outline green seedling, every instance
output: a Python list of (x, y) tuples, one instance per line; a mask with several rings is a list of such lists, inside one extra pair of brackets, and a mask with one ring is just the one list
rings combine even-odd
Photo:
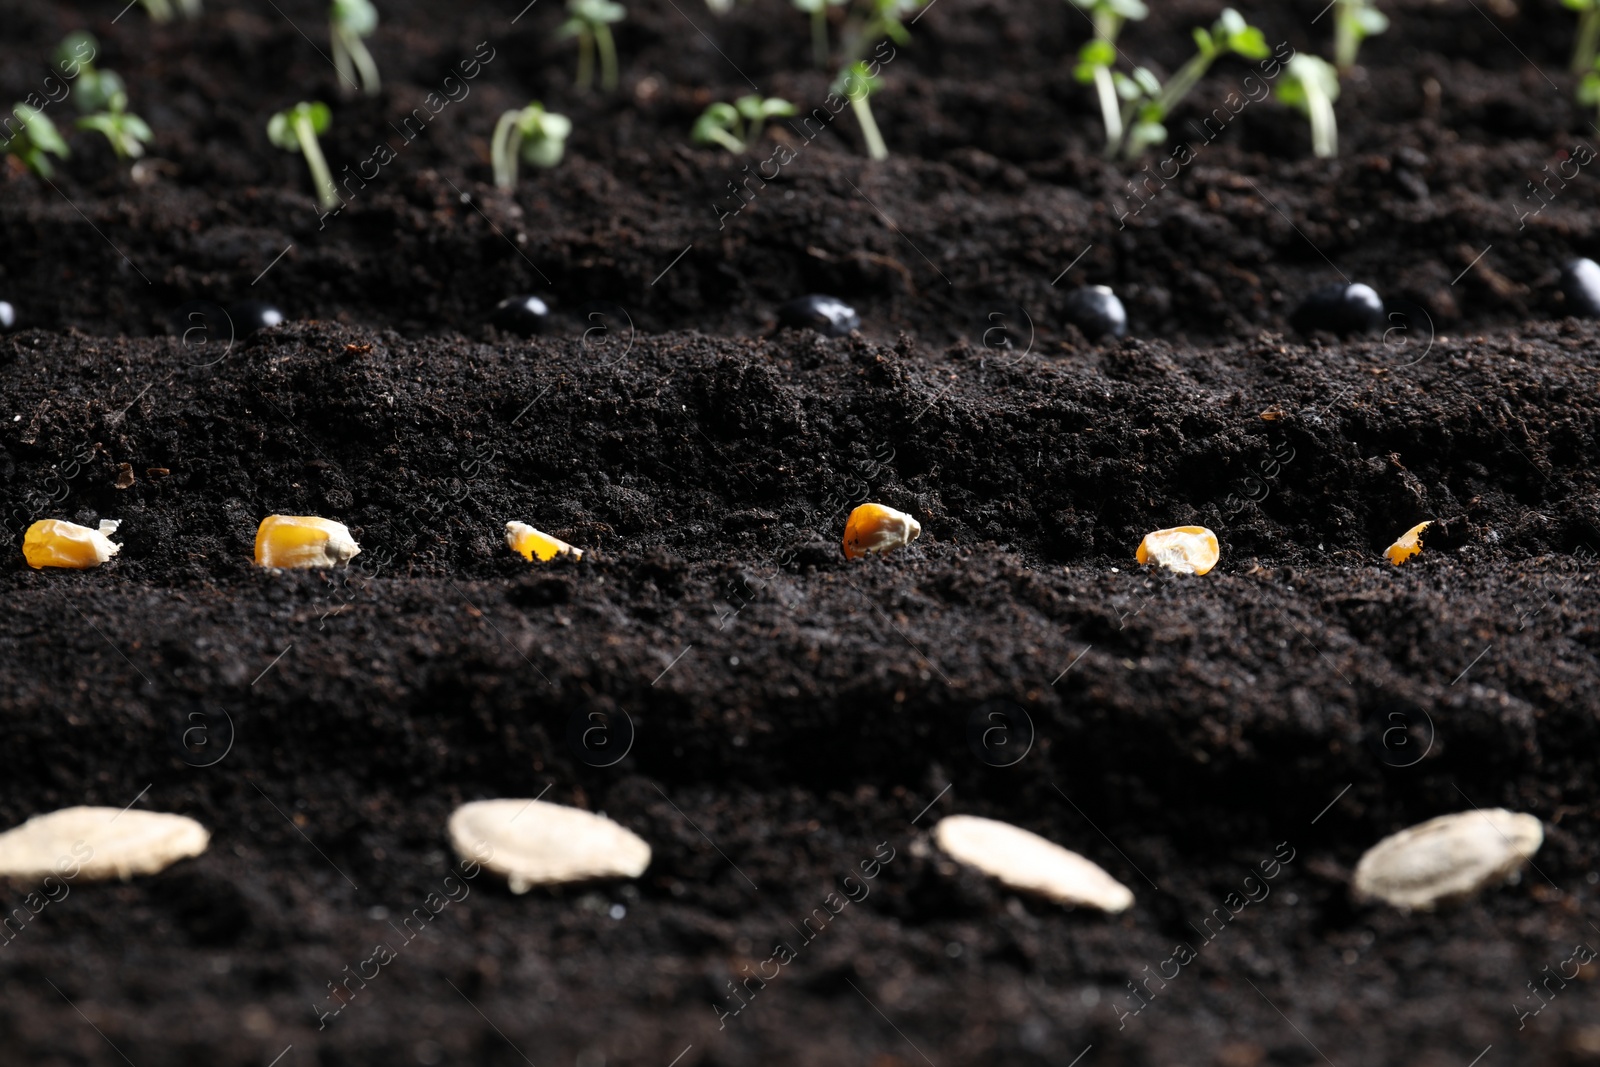
[(614, 39), (609, 27), (626, 16), (626, 8), (612, 0), (567, 0), (568, 17), (558, 31), (562, 37), (576, 36), (579, 44), (579, 59), (576, 87), (586, 90), (592, 88), (594, 80), (594, 57), (598, 50), (601, 72), (600, 82), (603, 91), (614, 91), (618, 84), (618, 68)]
[[(140, 0), (152, 21), (159, 23), (169, 22), (173, 17), (173, 4), (168, 0)], [(198, 17), (201, 12), (201, 0), (176, 0), (177, 6), (186, 18), (192, 19)]]
[(270, 118), (267, 129), (269, 140), (278, 147), (291, 152), (298, 151), (304, 156), (318, 192), (319, 202), (324, 212), (331, 210), (342, 203), (338, 195), (317, 138), (318, 134), (325, 133), (329, 128), (331, 116), (329, 108), (322, 102), (301, 102), (291, 108), (275, 114)]
[(38, 109), (19, 103), (13, 109), (15, 121), (7, 120), (0, 124), (0, 128), (9, 136), (0, 146), (7, 153), (15, 156), (26, 166), (44, 179), (49, 179), (55, 172), (47, 156), (52, 155), (65, 160), (69, 154), (68, 147), (57, 131), (53, 123)]
[(524, 109), (506, 111), (498, 121), (492, 138), (491, 153), (496, 187), (508, 191), (515, 187), (519, 159), (541, 169), (552, 168), (560, 162), (564, 154), (565, 142), (572, 129), (572, 122), (565, 116), (545, 111), (540, 103), (532, 102)]
[(1365, 39), (1385, 32), (1389, 25), (1389, 20), (1376, 6), (1372, 0), (1336, 0), (1335, 23), (1335, 65), (1340, 72), (1347, 71), (1354, 67), (1360, 46)]
[(1600, 115), (1600, 57), (1597, 57), (1589, 71), (1583, 76), (1576, 90), (1576, 99), (1581, 105), (1597, 107), (1597, 115)]
[(1138, 67), (1129, 75), (1114, 72), (1113, 79), (1119, 98), (1124, 102), (1120, 117), (1123, 130), (1122, 149), (1126, 159), (1136, 159), (1145, 149), (1166, 143), (1169, 134), (1164, 124), (1167, 111), (1161, 102), (1164, 91), (1158, 79), (1147, 68)]
[(732, 104), (720, 102), (710, 105), (697, 120), (690, 135), (696, 143), (720, 145), (733, 154), (741, 154), (758, 141), (768, 118), (797, 115), (796, 105), (779, 98), (764, 98), (753, 94), (739, 98)]
[(57, 48), (55, 57), (58, 67), (69, 77), (76, 71), (72, 93), (74, 102), (80, 113), (88, 114), (109, 109), (114, 98), (120, 93), (125, 94), (125, 86), (120, 77), (113, 72), (98, 69), (94, 64), (94, 58), (100, 54), (99, 42), (90, 33), (79, 31), (68, 35)]
[(911, 41), (911, 33), (903, 18), (925, 7), (929, 0), (862, 0), (862, 11), (846, 29), (843, 50), (843, 65), (847, 68), (865, 59), (878, 42), (886, 38), (903, 47)]
[[(1118, 54), (1112, 41), (1098, 35), (1081, 49), (1075, 75), (1080, 82), (1096, 84), (1107, 129), (1107, 155), (1114, 155), (1120, 148), (1126, 158), (1134, 159), (1147, 148), (1166, 142), (1165, 120), (1219, 58), (1232, 53), (1251, 59), (1264, 59), (1271, 53), (1262, 31), (1249, 25), (1235, 9), (1226, 8), (1210, 30), (1198, 26), (1192, 32), (1198, 51), (1163, 86), (1152, 72), (1140, 66), (1128, 76), (1112, 70)], [(1127, 17), (1113, 14), (1113, 18), (1097, 21), (1097, 32), (1117, 32), (1121, 25), (1113, 19)], [(1110, 96), (1100, 87), (1110, 84)]]
[(827, 8), (842, 6), (849, 0), (792, 0), (795, 7), (810, 16), (812, 36), (813, 59), (817, 68), (825, 68), (828, 62), (829, 50), (827, 30)]
[(1148, 9), (1141, 0), (1069, 0), (1073, 4), (1087, 13), (1094, 26), (1095, 36), (1080, 49), (1074, 75), (1079, 82), (1094, 85), (1101, 109), (1107, 137), (1106, 150), (1108, 155), (1114, 154), (1122, 140), (1123, 128), (1120, 99), (1112, 72), (1117, 56), (1115, 41), (1126, 21), (1140, 21), (1148, 16)]
[(691, 132), (691, 138), (695, 143), (720, 145), (733, 154), (741, 154), (745, 149), (745, 142), (736, 134), (742, 122), (737, 110), (732, 104), (717, 102), (708, 106), (695, 122)]
[(1192, 31), (1198, 52), (1176, 72), (1161, 91), (1157, 99), (1164, 115), (1170, 113), (1198, 82), (1217, 59), (1228, 54), (1236, 54), (1247, 59), (1262, 60), (1272, 54), (1262, 30), (1252, 26), (1233, 8), (1226, 8), (1210, 30), (1198, 26)]
[(106, 110), (80, 118), (77, 123), (78, 128), (102, 133), (106, 137), (119, 159), (137, 158), (143, 154), (145, 144), (152, 140), (153, 134), (147, 123), (140, 117), (126, 110), (127, 100), (125, 92), (116, 92)]
[(1320, 158), (1334, 158), (1337, 154), (1337, 132), (1333, 103), (1337, 100), (1340, 87), (1336, 68), (1318, 57), (1300, 52), (1288, 61), (1275, 93), (1282, 102), (1302, 112), (1309, 118), (1314, 155)]
[(330, 31), (333, 61), (340, 78), (340, 90), (347, 93), (357, 82), (357, 75), (366, 94), (373, 97), (380, 93), (380, 81), (377, 66), (363, 40), (375, 32), (378, 22), (377, 10), (369, 0), (333, 0), (330, 12)]
[(1594, 68), (1600, 41), (1600, 0), (1562, 0), (1565, 7), (1579, 13), (1579, 24), (1571, 66), (1573, 74), (1585, 75)]
[(881, 78), (871, 75), (866, 62), (858, 62), (841, 70), (832, 86), (832, 92), (847, 96), (862, 131), (869, 157), (876, 161), (882, 161), (888, 159), (888, 150), (870, 109), (868, 97), (881, 86)]

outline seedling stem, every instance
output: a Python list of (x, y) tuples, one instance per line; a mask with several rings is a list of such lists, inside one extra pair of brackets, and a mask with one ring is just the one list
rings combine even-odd
[(368, 96), (377, 96), (380, 91), (380, 81), (377, 66), (362, 39), (374, 33), (378, 20), (377, 11), (369, 0), (333, 0), (330, 15), (330, 33), (334, 64), (340, 76), (340, 90), (345, 93), (359, 82)]
[(1092, 83), (1095, 87), (1106, 131), (1106, 155), (1111, 156), (1115, 154), (1122, 140), (1124, 128), (1119, 97), (1111, 69), (1117, 58), (1115, 41), (1127, 19), (1141, 20), (1148, 16), (1148, 10), (1142, 0), (1069, 0), (1076, 6), (1088, 13), (1094, 28), (1094, 38), (1080, 50), (1074, 76), (1081, 82)]
[(1306, 53), (1297, 53), (1286, 65), (1282, 81), (1276, 91), (1279, 99), (1305, 114), (1310, 122), (1313, 151), (1318, 158), (1334, 158), (1337, 154), (1337, 130), (1333, 103), (1339, 96), (1339, 84), (1337, 70), (1324, 60)]
[(542, 169), (556, 166), (563, 156), (565, 141), (572, 129), (572, 123), (567, 117), (545, 111), (537, 100), (522, 109), (506, 111), (498, 121), (491, 141), (491, 155), (496, 187), (508, 191), (515, 187), (519, 159)]
[(1566, 7), (1579, 13), (1579, 24), (1571, 67), (1573, 74), (1585, 75), (1593, 70), (1600, 45), (1600, 0), (1562, 0)]
[(300, 102), (292, 108), (272, 115), (268, 125), (268, 135), (273, 144), (288, 151), (299, 150), (305, 158), (318, 192), (320, 206), (326, 212), (342, 204), (316, 136), (326, 131), (330, 123), (330, 111), (324, 103)]
[(857, 62), (841, 71), (834, 85), (834, 91), (846, 95), (861, 128), (869, 157), (880, 162), (888, 158), (888, 150), (870, 108), (867, 97), (881, 85), (881, 79), (872, 76), (865, 62)]
[(1360, 46), (1365, 38), (1386, 32), (1389, 24), (1387, 17), (1379, 10), (1371, 0), (1336, 0), (1335, 25), (1335, 65), (1339, 71), (1344, 72), (1354, 68)]
[(1226, 8), (1210, 30), (1198, 27), (1193, 30), (1198, 52), (1178, 70), (1161, 90), (1155, 101), (1163, 117), (1171, 112), (1207, 72), (1215, 60), (1230, 53), (1236, 53), (1248, 59), (1257, 60), (1265, 59), (1272, 53), (1261, 30), (1249, 25), (1234, 8)]
[(593, 86), (594, 56), (598, 50), (601, 75), (601, 88), (606, 91), (614, 91), (618, 85), (618, 64), (614, 39), (609, 25), (624, 18), (627, 12), (622, 5), (611, 0), (568, 0), (568, 17), (559, 30), (561, 36), (577, 36), (579, 45), (579, 59), (576, 86), (581, 89), (589, 89)]
[(813, 59), (817, 68), (826, 68), (829, 56), (829, 45), (827, 29), (827, 8), (831, 6), (842, 6), (848, 0), (793, 0), (794, 7), (810, 16), (812, 40)]

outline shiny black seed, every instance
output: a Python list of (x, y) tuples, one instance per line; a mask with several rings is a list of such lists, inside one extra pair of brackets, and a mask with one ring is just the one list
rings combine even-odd
[(1109, 286), (1098, 285), (1078, 289), (1067, 295), (1063, 307), (1063, 313), (1066, 320), (1077, 327), (1089, 341), (1094, 342), (1106, 337), (1121, 338), (1127, 334), (1127, 316), (1123, 304)]
[(1565, 264), (1561, 274), (1560, 287), (1565, 297), (1567, 314), (1577, 317), (1600, 318), (1600, 265), (1588, 258), (1577, 258)]
[(490, 322), (496, 329), (524, 337), (528, 337), (545, 332), (550, 322), (550, 308), (545, 300), (533, 295), (521, 295), (507, 298), (499, 303), (490, 316)]
[(15, 326), (17, 319), (14, 307), (8, 302), (0, 300), (0, 332), (12, 330)]
[(860, 327), (860, 318), (855, 310), (838, 298), (826, 295), (811, 294), (788, 301), (778, 307), (777, 312), (779, 326), (797, 329), (810, 328), (825, 336), (841, 337)]
[(259, 330), (281, 324), (285, 321), (285, 316), (276, 306), (261, 300), (248, 300), (235, 303), (227, 309), (237, 337), (243, 338)]
[(1342, 336), (1371, 333), (1385, 328), (1384, 303), (1375, 290), (1364, 284), (1333, 284), (1316, 289), (1303, 299), (1289, 319), (1294, 330), (1304, 335), (1325, 332)]

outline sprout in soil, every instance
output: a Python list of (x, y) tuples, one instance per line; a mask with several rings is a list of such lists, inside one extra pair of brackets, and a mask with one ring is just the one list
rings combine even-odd
[(1361, 44), (1365, 38), (1383, 33), (1388, 29), (1389, 21), (1371, 0), (1337, 0), (1336, 11), (1335, 63), (1338, 70), (1347, 71), (1353, 67)]
[(153, 134), (147, 123), (140, 117), (126, 110), (127, 104), (126, 93), (119, 90), (112, 97), (106, 110), (78, 119), (77, 128), (100, 132), (106, 137), (119, 159), (137, 158), (144, 153), (144, 144), (152, 140)]
[(1206, 72), (1216, 59), (1231, 53), (1253, 60), (1263, 60), (1272, 53), (1261, 30), (1249, 25), (1234, 8), (1226, 8), (1209, 31), (1197, 26), (1192, 32), (1199, 51), (1177, 71), (1162, 90), (1156, 100), (1164, 115), (1170, 113)]
[(1130, 76), (1117, 72), (1113, 74), (1114, 87), (1125, 105), (1119, 119), (1123, 130), (1123, 151), (1126, 159), (1135, 159), (1147, 148), (1166, 143), (1168, 135), (1164, 122), (1167, 111), (1161, 103), (1165, 91), (1153, 73), (1144, 67), (1137, 67)]
[(1117, 56), (1115, 41), (1125, 21), (1146, 19), (1149, 10), (1141, 0), (1069, 0), (1073, 4), (1087, 12), (1094, 25), (1095, 35), (1080, 51), (1074, 73), (1080, 83), (1095, 85), (1107, 134), (1107, 155), (1114, 154), (1122, 139), (1123, 131), (1119, 98), (1111, 70)]
[(1576, 98), (1579, 103), (1586, 106), (1593, 106), (1597, 108), (1597, 114), (1600, 114), (1600, 56), (1597, 56), (1592, 67), (1582, 78), (1576, 90)]
[[(1120, 146), (1127, 159), (1137, 158), (1146, 148), (1166, 143), (1165, 119), (1220, 57), (1233, 53), (1259, 61), (1272, 53), (1261, 31), (1247, 24), (1237, 10), (1228, 7), (1209, 31), (1199, 26), (1192, 31), (1198, 52), (1174, 74), (1164, 87), (1147, 68), (1136, 68), (1130, 77), (1114, 71), (1110, 75), (1115, 92), (1123, 104), (1115, 125), (1120, 131)], [(1080, 57), (1079, 80), (1097, 80), (1115, 58), (1114, 47), (1098, 39), (1089, 43)], [(1110, 137), (1108, 128), (1108, 153), (1117, 150), (1118, 141)], [(1084, 53), (1092, 69), (1084, 70)]]
[(695, 123), (691, 135), (695, 143), (719, 145), (736, 155), (753, 146), (759, 138), (767, 119), (782, 116), (791, 116), (797, 113), (795, 105), (779, 98), (765, 98), (752, 94), (740, 98), (733, 104), (720, 102), (711, 104)]
[[(173, 14), (172, 4), (167, 0), (140, 0), (153, 22), (162, 23), (171, 21)], [(201, 11), (201, 0), (176, 0), (178, 7), (186, 18), (197, 18)]]
[(1318, 158), (1334, 158), (1337, 154), (1337, 131), (1333, 104), (1339, 94), (1338, 72), (1331, 64), (1313, 55), (1298, 52), (1285, 66), (1283, 80), (1274, 91), (1280, 100), (1305, 114), (1310, 121), (1313, 150)]
[(1600, 0), (1562, 0), (1564, 6), (1579, 13), (1580, 19), (1571, 67), (1573, 74), (1585, 74), (1594, 68), (1597, 51), (1600, 46)]
[(857, 62), (841, 70), (832, 86), (832, 91), (848, 98), (862, 131), (870, 159), (881, 161), (888, 158), (888, 151), (869, 106), (868, 97), (881, 85), (881, 79), (872, 75), (866, 62)]
[(560, 36), (577, 36), (579, 44), (579, 60), (576, 84), (578, 88), (588, 89), (593, 87), (594, 54), (598, 49), (601, 71), (601, 88), (606, 91), (615, 91), (618, 83), (617, 57), (610, 24), (621, 21), (627, 13), (622, 5), (611, 0), (568, 0), (568, 18), (560, 28)]
[(356, 75), (367, 96), (377, 96), (381, 88), (377, 67), (363, 40), (374, 33), (378, 22), (378, 13), (370, 0), (333, 0), (330, 12), (330, 29), (333, 61), (340, 78), (341, 93), (356, 85)]
[(287, 151), (303, 153), (318, 191), (319, 203), (324, 211), (329, 211), (341, 204), (329, 170), (317, 139), (318, 134), (326, 132), (330, 124), (330, 111), (326, 104), (301, 102), (291, 108), (273, 115), (267, 127), (269, 139), (273, 144)]
[(55, 173), (47, 155), (65, 159), (69, 154), (68, 147), (57, 131), (53, 123), (38, 109), (19, 103), (14, 108), (15, 121), (9, 119), (0, 124), (0, 129), (10, 136), (0, 143), (0, 149), (16, 157), (26, 166), (47, 180)]
[(58, 66), (65, 75), (72, 77), (71, 72), (76, 71), (73, 99), (80, 113), (87, 114), (108, 109), (117, 93), (125, 93), (125, 86), (120, 77), (113, 72), (98, 69), (93, 62), (100, 52), (99, 42), (88, 32), (79, 31), (68, 35), (57, 48), (55, 58)]
[(813, 56), (815, 64), (819, 69), (827, 66), (829, 51), (827, 31), (827, 8), (831, 6), (843, 6), (848, 0), (792, 0), (795, 7), (802, 12), (809, 14), (811, 20)]
[(491, 141), (491, 155), (496, 187), (510, 191), (516, 183), (519, 158), (535, 167), (548, 168), (556, 166), (563, 157), (565, 141), (571, 132), (572, 122), (565, 116), (545, 111), (539, 102), (533, 102), (522, 109), (505, 111), (498, 121)]
[(911, 41), (911, 33), (902, 18), (926, 6), (928, 0), (862, 0), (865, 11), (847, 26), (842, 50), (844, 66), (848, 67), (865, 59), (879, 41), (886, 38), (903, 47)]

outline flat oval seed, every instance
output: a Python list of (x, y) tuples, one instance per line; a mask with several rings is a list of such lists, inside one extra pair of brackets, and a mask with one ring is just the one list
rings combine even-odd
[(558, 555), (569, 554), (574, 558), (581, 558), (583, 554), (581, 550), (519, 521), (510, 521), (505, 525), (505, 539), (508, 547), (530, 561), (536, 558), (542, 561), (549, 561)]
[(550, 885), (604, 878), (636, 878), (647, 868), (652, 851), (641, 838), (606, 817), (571, 807), (535, 800), (503, 799), (469, 803), (456, 809), (449, 821), (449, 833), (457, 855), (507, 877), (511, 892), (522, 893), (536, 885)]
[(920, 536), (921, 528), (919, 521), (908, 514), (874, 503), (866, 503), (855, 508), (848, 517), (843, 540), (843, 548), (847, 558), (853, 559), (870, 554), (881, 554), (906, 545)]
[[(78, 806), (30, 818), (27, 822), (0, 835), (0, 877), (34, 880), (51, 875), (79, 880), (127, 879), (135, 875), (157, 873), (179, 860), (202, 854), (209, 844), (209, 832), (196, 821), (183, 816), (132, 809)], [(73, 867), (79, 868), (76, 876), (66, 873)]]
[(9, 331), (15, 327), (17, 318), (13, 305), (0, 299), (0, 332)]
[(1401, 535), (1385, 552), (1386, 557), (1393, 565), (1399, 565), (1422, 551), (1420, 536), (1431, 523), (1431, 519), (1418, 524)]
[(282, 568), (311, 568), (330, 567), (344, 563), (361, 552), (345, 524), (313, 516), (294, 516), (272, 515), (263, 519), (259, 527), (255, 547), (255, 561), (258, 566)]
[(23, 547), (24, 556), (29, 566), (38, 569), (49, 567), (82, 569), (98, 567), (117, 554), (121, 546), (108, 540), (121, 523), (117, 520), (102, 520), (97, 530), (61, 520), (39, 520), (31, 525), (25, 533)]
[(1207, 528), (1195, 526), (1185, 526), (1151, 532), (1144, 537), (1136, 551), (1136, 560), (1141, 566), (1153, 562), (1169, 570), (1183, 574), (1204, 575), (1214, 567), (1220, 558), (1219, 544), (1215, 534)]
[(971, 865), (1011, 887), (1035, 893), (1064, 904), (1082, 905), (1113, 913), (1123, 911), (1134, 902), (1132, 892), (1091, 861), (1036, 834), (1004, 822), (974, 816), (957, 815), (943, 818), (933, 832), (938, 847), (956, 860)]
[(1491, 808), (1442, 816), (1386, 837), (1362, 856), (1353, 875), (1352, 890), (1357, 900), (1379, 900), (1400, 908), (1431, 910), (1440, 902), (1463, 899), (1488, 885), (1504, 881), (1523, 866), (1544, 841), (1541, 822), (1534, 816)]

